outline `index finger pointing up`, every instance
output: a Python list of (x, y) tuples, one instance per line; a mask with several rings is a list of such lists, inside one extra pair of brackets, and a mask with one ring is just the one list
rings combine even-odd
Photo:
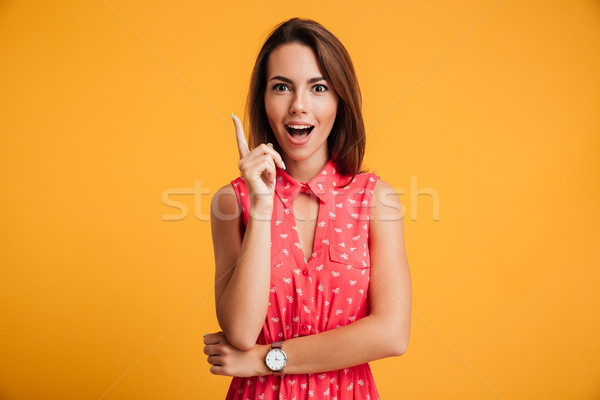
[(236, 134), (236, 138), (240, 159), (246, 156), (249, 152), (249, 150), (242, 124), (239, 118), (232, 113), (232, 119), (234, 123)]

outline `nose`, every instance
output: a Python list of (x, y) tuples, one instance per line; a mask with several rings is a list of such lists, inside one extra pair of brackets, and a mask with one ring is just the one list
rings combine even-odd
[(307, 112), (308, 105), (307, 102), (307, 98), (306, 94), (302, 91), (296, 91), (292, 99), (289, 112), (292, 114), (302, 114)]

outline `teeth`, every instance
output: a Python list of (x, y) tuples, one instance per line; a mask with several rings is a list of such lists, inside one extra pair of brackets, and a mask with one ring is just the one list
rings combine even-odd
[(287, 125), (289, 128), (294, 129), (308, 129), (312, 127), (313, 126), (307, 125)]

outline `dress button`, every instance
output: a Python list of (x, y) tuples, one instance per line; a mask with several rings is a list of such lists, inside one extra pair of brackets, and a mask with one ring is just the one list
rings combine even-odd
[(309, 302), (310, 301), (306, 298), (303, 299), (303, 304), (308, 304)]
[(302, 324), (302, 328), (305, 332), (307, 330), (308, 326), (307, 324)]
[(306, 276), (308, 275), (308, 270), (306, 269), (305, 268), (302, 272), (303, 275)]

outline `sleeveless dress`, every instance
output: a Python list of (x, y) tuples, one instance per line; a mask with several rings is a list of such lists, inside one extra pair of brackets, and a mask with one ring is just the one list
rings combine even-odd
[[(283, 340), (285, 349), (285, 340), (338, 328), (362, 318), (368, 314), (367, 297), (370, 277), (369, 226), (370, 206), (375, 184), (379, 176), (369, 173), (358, 174), (349, 182), (352, 177), (338, 174), (334, 161), (330, 160), (310, 182), (300, 183), (279, 167), (277, 172), (271, 231), (271, 275), (269, 305), (265, 322), (256, 343), (265, 344)], [(277, 376), (273, 375), (247, 378), (233, 377), (226, 399), (337, 399), (366, 399), (375, 400), (379, 398), (369, 365), (364, 364), (339, 370), (320, 373)], [(305, 259), (297, 231), (292, 202), (300, 191), (315, 195), (320, 201), (312, 254), (309, 260)], [(245, 228), (248, 222), (250, 205), (249, 193), (242, 176), (232, 182), (243, 217)], [(331, 351), (353, 351), (341, 343)]]

